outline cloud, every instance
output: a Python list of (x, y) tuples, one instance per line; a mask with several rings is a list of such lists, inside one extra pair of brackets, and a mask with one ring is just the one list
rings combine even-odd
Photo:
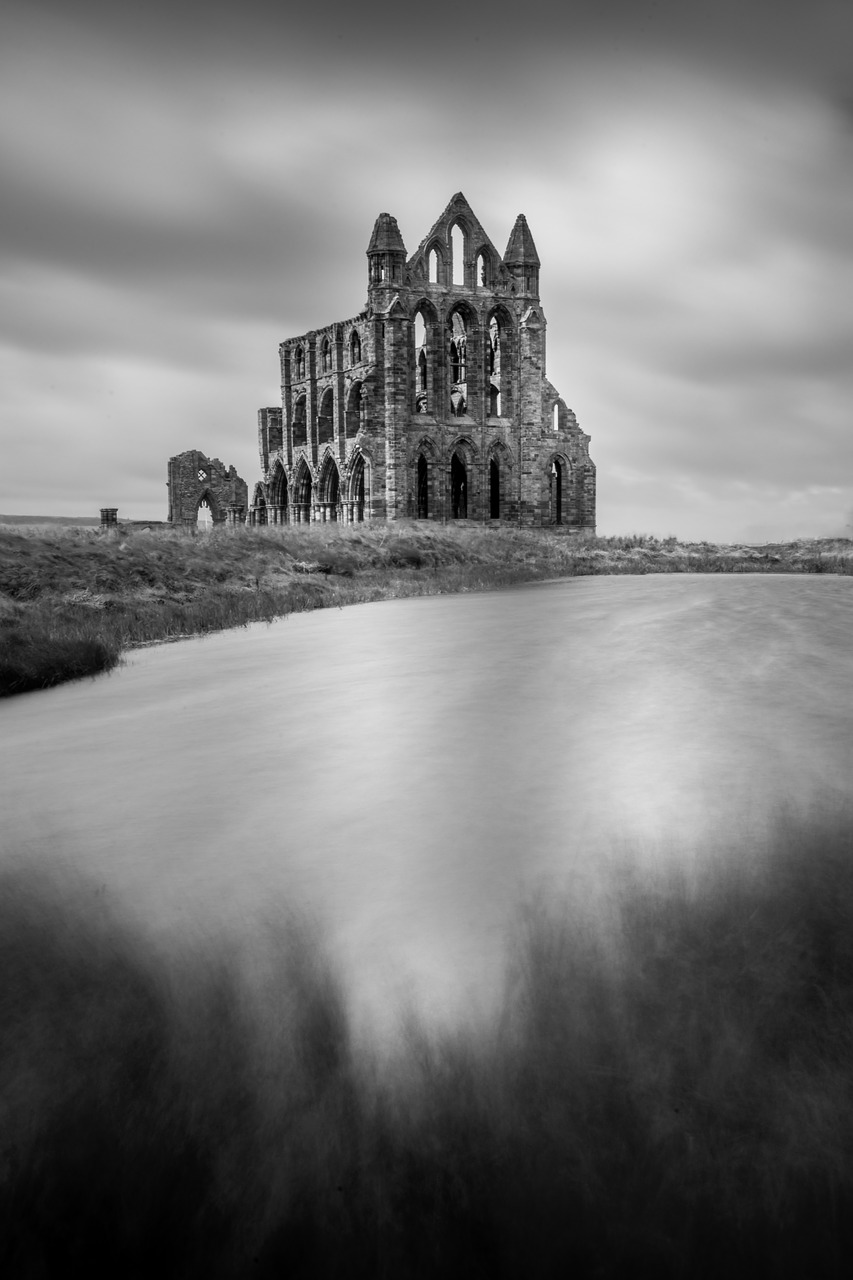
[(850, 471), (853, 215), (849, 82), (843, 65), (850, 6), (820, 0), (817, 9), (749, 4), (717, 6), (580, 3), (556, 22), (534, 3), (520, 27), (509, 8), (404, 12), (369, 3), (355, 24), (347, 14), (255, 4), (235, 9), (32, 4), (10, 8), (0, 81), (0, 161), (4, 171), (0, 264), (0, 420), (5, 437), (0, 510), (22, 510), (40, 490), (72, 510), (109, 490), (110, 502), (138, 501), (150, 518), (162, 511), (161, 472), (170, 453), (197, 446), (255, 474), (255, 411), (277, 399), (279, 340), (357, 312), (366, 299), (365, 247), (377, 212), (394, 212), (411, 252), (455, 190), (462, 188), (500, 250), (518, 211), (526, 212), (542, 258), (550, 376), (591, 434), (604, 522), (625, 518), (687, 532), (718, 522), (719, 537), (805, 512), (821, 528), (840, 472)]

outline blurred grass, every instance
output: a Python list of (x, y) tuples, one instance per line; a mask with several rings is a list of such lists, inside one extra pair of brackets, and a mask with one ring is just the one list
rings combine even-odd
[(42, 687), (114, 667), (125, 648), (264, 621), (303, 610), (415, 595), (493, 589), (522, 582), (567, 576), (672, 572), (821, 572), (849, 574), (853, 569), (853, 542), (839, 539), (757, 548), (686, 544), (648, 537), (580, 538), (551, 531), (459, 524), (447, 527), (419, 522), (401, 522), (395, 525), (324, 526), (226, 530), (194, 535), (178, 529), (121, 530), (115, 535), (90, 528), (0, 526), (0, 696)]
[(31, 870), (5, 874), (0, 894), (0, 1265), (8, 1276), (245, 1277), (313, 1276), (416, 1277), (847, 1277), (853, 1250), (853, 822), (825, 817), (813, 822), (781, 821), (764, 851), (731, 848), (725, 871), (690, 890), (664, 878), (622, 877), (610, 929), (596, 930), (566, 907), (531, 907), (520, 919), (502, 1007), (492, 1021), (439, 1033), (410, 1014), (390, 1055), (354, 1039), (341, 984), (306, 926), (281, 920), (253, 937), (259, 960), (250, 970), (222, 945), (155, 959), (92, 885)]

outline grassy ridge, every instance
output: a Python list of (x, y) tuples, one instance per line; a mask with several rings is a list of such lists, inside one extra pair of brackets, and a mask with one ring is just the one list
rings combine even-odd
[(0, 1267), (7, 1276), (64, 1276), (71, 1260), (89, 1276), (158, 1277), (509, 1277), (847, 1277), (853, 1250), (853, 824), (780, 825), (757, 873), (753, 853), (732, 849), (731, 871), (693, 896), (671, 884), (622, 886), (610, 937), (589, 931), (567, 912), (530, 910), (521, 923), (502, 1010), (490, 1025), (439, 1035), (410, 1017), (391, 1056), (379, 1059), (353, 1038), (340, 986), (306, 929), (280, 923), (265, 934), (263, 980), (247, 988), (235, 959), (198, 952), (157, 964), (90, 886), (9, 873), (0, 887), (0, 1117)]
[(106, 536), (98, 529), (0, 528), (0, 696), (46, 686), (113, 667), (126, 647), (238, 626), (308, 609), (413, 595), (485, 589), (562, 576), (664, 572), (853, 572), (853, 544), (848, 540), (799, 543), (773, 547), (719, 547), (643, 537), (577, 539), (548, 531), (466, 525), (447, 527), (408, 522), (392, 526), (220, 530), (198, 536), (171, 529), (121, 531), (118, 536)]

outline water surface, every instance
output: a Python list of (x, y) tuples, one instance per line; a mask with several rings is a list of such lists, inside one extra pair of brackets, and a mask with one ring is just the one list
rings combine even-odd
[(374, 1011), (410, 991), (436, 1015), (450, 1017), (493, 990), (518, 902), (539, 890), (589, 902), (626, 855), (643, 876), (665, 861), (686, 866), (732, 838), (746, 857), (749, 839), (783, 805), (829, 804), (848, 793), (853, 764), (853, 580), (825, 576), (662, 576), (576, 579), (493, 593), (407, 600), (312, 613), (198, 640), (137, 651), (113, 674), (8, 701), (0, 709), (0, 804), (6, 858), (60, 857), (91, 875), (104, 892), (137, 914), (160, 940), (201, 930), (251, 936), (260, 916), (307, 910), (326, 930), (360, 1002)]

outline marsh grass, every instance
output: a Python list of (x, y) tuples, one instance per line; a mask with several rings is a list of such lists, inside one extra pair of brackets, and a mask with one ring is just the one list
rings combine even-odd
[(587, 1277), (847, 1276), (853, 1247), (853, 824), (781, 822), (762, 856), (733, 847), (727, 870), (690, 889), (662, 878), (623, 877), (609, 929), (584, 925), (570, 907), (531, 907), (519, 918), (502, 1007), (490, 1021), (438, 1032), (410, 1013), (392, 1047), (380, 1053), (354, 1036), (341, 986), (312, 930), (291, 918), (258, 932), (254, 965), (226, 946), (197, 946), (158, 960), (93, 886), (45, 873), (8, 873), (0, 889), (0, 1133), (0, 1267), (9, 1276), (144, 1276)]
[(848, 540), (800, 543), (768, 548), (721, 547), (640, 536), (584, 539), (548, 531), (464, 524), (445, 526), (402, 521), (396, 525), (297, 527), (225, 530), (196, 535), (175, 529), (120, 529), (117, 536), (90, 528), (0, 527), (0, 697), (110, 669), (128, 647), (206, 633), (312, 609), (417, 595), (494, 589), (523, 582), (568, 576), (686, 572), (852, 572), (853, 544)]

